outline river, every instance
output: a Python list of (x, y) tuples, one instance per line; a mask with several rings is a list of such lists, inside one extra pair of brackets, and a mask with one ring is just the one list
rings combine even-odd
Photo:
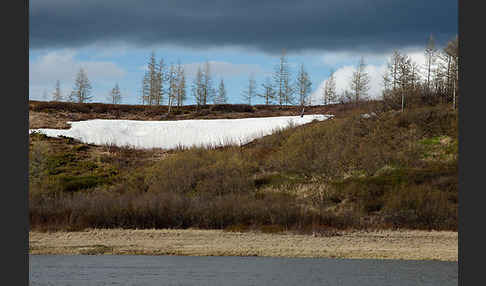
[(458, 284), (458, 262), (426, 261), (351, 259), (244, 257), (205, 257), (185, 256), (101, 255), (97, 256), (81, 255), (29, 255), (29, 268), (30, 285), (175, 285), (277, 285), (281, 286), (292, 285), (335, 285), (348, 286), (355, 285), (366, 286), (395, 285), (399, 286), (412, 285), (430, 285), (445, 286)]

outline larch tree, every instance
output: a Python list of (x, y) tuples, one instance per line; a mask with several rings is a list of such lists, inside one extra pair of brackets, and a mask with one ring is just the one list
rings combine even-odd
[(402, 55), (398, 61), (398, 65), (397, 82), (401, 90), (406, 91), (410, 90), (413, 82), (413, 76), (414, 78), (413, 70), (414, 66), (413, 66), (411, 58), (407, 55)]
[(303, 64), (301, 64), (300, 67), (299, 72), (298, 72), (296, 81), (297, 83), (297, 89), (299, 97), (299, 103), (301, 107), (303, 107), (308, 104), (310, 104), (309, 100), (309, 96), (308, 96), (311, 90), (312, 83), (308, 74), (305, 69)]
[(145, 73), (142, 80), (141, 97), (141, 104), (144, 105), (150, 104), (150, 83), (149, 74), (150, 73), (146, 72)]
[(53, 101), (57, 101), (59, 102), (63, 100), (63, 98), (60, 87), (60, 82), (58, 79), (56, 82), (55, 89), (52, 95), (52, 99)]
[(410, 77), (411, 83), (411, 88), (415, 90), (417, 88), (420, 86), (420, 67), (416, 62), (412, 61), (411, 62), (411, 73)]
[(289, 75), (284, 80), (284, 102), (286, 106), (294, 103), (295, 97), (294, 99), (295, 88), (291, 81), (290, 74), (290, 70), (288, 74)]
[(459, 50), (458, 35), (453, 40), (449, 41), (444, 49), (444, 52), (447, 56), (448, 62), (447, 79), (448, 85), (448, 89), (452, 91), (453, 108), (455, 109), (457, 104), (457, 99), (459, 79)]
[(403, 111), (405, 104), (405, 96), (412, 93), (419, 85), (419, 68), (417, 64), (412, 61), (411, 57), (405, 54), (401, 54), (399, 51), (395, 50), (387, 65), (387, 69), (383, 77), (384, 85), (383, 97), (387, 102), (391, 102), (393, 105), (397, 105), (399, 99), (401, 102), (401, 108)]
[(243, 100), (250, 105), (251, 105), (252, 100), (256, 95), (256, 82), (253, 75), (254, 74), (250, 75), (248, 82), (248, 86), (243, 90), (242, 95)]
[(157, 100), (157, 84), (159, 80), (158, 67), (156, 60), (155, 53), (156, 52), (152, 52), (149, 59), (147, 72), (147, 76), (148, 96), (147, 100), (149, 105), (155, 105)]
[(350, 88), (353, 94), (355, 103), (359, 102), (367, 97), (367, 93), (370, 87), (369, 88), (370, 79), (368, 74), (365, 70), (366, 66), (362, 56), (357, 66), (356, 71), (354, 71), (351, 79)]
[(165, 79), (164, 70), (164, 63), (162, 58), (158, 64), (155, 56), (155, 52), (152, 52), (149, 59), (145, 73), (142, 85), (142, 104), (155, 105), (159, 105), (163, 103), (163, 99), (164, 93), (163, 84)]
[(290, 76), (290, 71), (287, 58), (285, 49), (283, 49), (279, 60), (279, 64), (275, 68), (273, 76), (274, 81), (277, 95), (278, 102), (280, 106), (291, 101), (292, 91), (289, 78)]
[(139, 89), (140, 95), (139, 99), (140, 103), (140, 104), (145, 105), (149, 103), (149, 83), (148, 74), (146, 70), (145, 71), (142, 78), (141, 84), (141, 88)]
[(79, 103), (85, 103), (91, 100), (92, 98), (91, 93), (92, 87), (86, 73), (83, 68), (81, 68), (78, 73), (76, 77), (72, 94), (73, 98)]
[(414, 66), (410, 57), (406, 55), (402, 55), (399, 62), (398, 69), (398, 79), (399, 89), (401, 97), (401, 110), (403, 111), (405, 107), (405, 96), (411, 92), (414, 79), (413, 80), (414, 75), (413, 70)]
[(326, 105), (331, 103), (335, 103), (337, 100), (336, 83), (334, 70), (331, 70), (329, 78), (325, 81), (325, 83), (323, 93), (323, 104)]
[(177, 107), (181, 107), (186, 99), (186, 85), (185, 72), (183, 67), (179, 62), (176, 69), (176, 77), (177, 93), (176, 91), (177, 96), (176, 99), (177, 103)]
[(178, 87), (177, 80), (177, 73), (175, 68), (173, 64), (171, 64), (169, 68), (168, 75), (167, 74), (168, 80), (168, 90), (167, 94), (168, 98), (168, 114), (170, 114), (171, 108), (174, 102), (177, 98), (177, 91)]
[(122, 101), (122, 97), (120, 89), (118, 83), (116, 83), (115, 86), (110, 92), (107, 99), (109, 103), (114, 104), (120, 104)]
[(429, 39), (428, 41), (424, 52), (425, 56), (425, 63), (426, 81), (426, 86), (427, 90), (430, 90), (430, 82), (435, 66), (437, 58), (437, 50), (435, 46), (435, 41), (433, 35), (430, 35)]
[(398, 94), (401, 98), (401, 104), (403, 109), (404, 99), (404, 95), (401, 90), (402, 82), (401, 78), (403, 78), (401, 71), (403, 70), (404, 64), (403, 66), (404, 56), (398, 50), (394, 50), (392, 56), (387, 62), (387, 67), (383, 76), (383, 83), (384, 87), (383, 94), (383, 98), (386, 102), (394, 105), (398, 104), (396, 99)]
[(215, 104), (225, 104), (228, 102), (227, 93), (223, 79), (221, 79), (218, 87), (218, 91), (214, 101)]
[(155, 67), (156, 63), (155, 56), (154, 52), (152, 52), (144, 74), (142, 86), (142, 104), (152, 105), (153, 101), (152, 94), (153, 96), (152, 90), (152, 86), (154, 82), (155, 78)]
[(196, 75), (192, 84), (192, 93), (195, 99), (196, 103), (198, 107), (204, 104), (204, 76), (202, 71), (200, 67), (199, 66)]
[(203, 94), (202, 103), (203, 105), (207, 105), (210, 101), (214, 101), (215, 91), (213, 84), (211, 72), (210, 65), (209, 61), (206, 61), (204, 65), (203, 76), (203, 83), (202, 88)]
[(155, 76), (155, 84), (153, 88), (155, 90), (153, 91), (154, 97), (153, 95), (155, 105), (162, 105), (164, 101), (165, 90), (164, 89), (164, 82), (165, 82), (169, 80), (169, 72), (165, 73), (165, 65), (163, 59), (161, 59), (156, 67)]
[(387, 69), (385, 74), (383, 78), (385, 89), (389, 89), (392, 90), (396, 88), (397, 88), (398, 81), (399, 63), (401, 60), (402, 56), (398, 50), (394, 50), (390, 60), (387, 63)]
[(268, 105), (272, 103), (275, 100), (276, 96), (276, 92), (272, 83), (269, 77), (268, 76), (263, 84), (262, 82), (263, 93), (260, 94), (260, 93), (256, 95), (263, 98), (266, 105)]

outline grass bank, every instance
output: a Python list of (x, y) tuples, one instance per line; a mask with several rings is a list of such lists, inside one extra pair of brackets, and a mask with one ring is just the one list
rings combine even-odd
[[(412, 108), (404, 112), (356, 107), (342, 106), (340, 115), (331, 120), (285, 129), (241, 147), (231, 146), (220, 148), (196, 148), (170, 151), (158, 150), (138, 150), (122, 147), (89, 145), (67, 138), (50, 138), (37, 134), (30, 135), (30, 173), (29, 212), (31, 229), (37, 231), (74, 231), (92, 228), (144, 228), (211, 229), (276, 233), (292, 231), (303, 234), (351, 229), (412, 229), (457, 231), (457, 113), (448, 106), (437, 105)], [(375, 111), (372, 116), (362, 117), (363, 112)], [(37, 105), (36, 112), (50, 113)], [(54, 115), (70, 106), (52, 110)], [(231, 113), (224, 109), (221, 114)]]

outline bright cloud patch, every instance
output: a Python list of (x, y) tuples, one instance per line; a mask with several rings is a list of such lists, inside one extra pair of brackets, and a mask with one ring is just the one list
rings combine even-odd
[(51, 137), (64, 136), (77, 139), (85, 143), (100, 145), (111, 144), (118, 146), (131, 146), (137, 148), (154, 148), (173, 149), (179, 146), (187, 147), (198, 146), (219, 146), (233, 144), (239, 145), (247, 143), (257, 138), (270, 134), (278, 129), (287, 127), (291, 124), (300, 125), (316, 120), (320, 121), (328, 119), (332, 115), (304, 115), (303, 117), (297, 116), (233, 119), (197, 120), (162, 121), (107, 120), (99, 119), (75, 122), (70, 122), (71, 128), (67, 130), (51, 129), (31, 129), (30, 133), (39, 132)]
[[(210, 68), (210, 72), (214, 75), (223, 76), (227, 76), (225, 77), (231, 76), (248, 75), (252, 73), (255, 74), (259, 74), (263, 73), (263, 69), (259, 65), (253, 64), (233, 64), (228, 62), (220, 61), (209, 61)], [(198, 68), (204, 69), (204, 62), (196, 63), (183, 64), (187, 75), (192, 77), (196, 75)]]
[(54, 85), (56, 80), (67, 81), (72, 81), (81, 67), (85, 69), (89, 77), (99, 80), (114, 79), (121, 79), (126, 73), (122, 68), (118, 67), (115, 63), (107, 61), (80, 61), (75, 58), (77, 52), (70, 50), (62, 50), (64, 51), (50, 52), (30, 62), (29, 71), (29, 80), (31, 84), (40, 84), (48, 82)]
[[(375, 66), (373, 65), (366, 65), (365, 71), (369, 74), (370, 80), (368, 96), (373, 99), (380, 98), (383, 86), (383, 74), (384, 74), (386, 65)], [(339, 97), (345, 90), (350, 90), (350, 84), (353, 73), (356, 71), (356, 67), (350, 65), (348, 66), (344, 66), (340, 68), (335, 71), (336, 91)], [(313, 105), (317, 105), (322, 104), (323, 98), (323, 90), (327, 79), (320, 83), (318, 87), (311, 95), (311, 101)]]
[(111, 82), (115, 80), (121, 80), (126, 75), (126, 71), (113, 62), (107, 61), (83, 61), (76, 59), (77, 51), (66, 49), (58, 51), (51, 51), (33, 60), (29, 60), (29, 80), (30, 98), (41, 99), (41, 92), (47, 90), (51, 94), (58, 79), (61, 83), (61, 91), (65, 96), (72, 87), (76, 76), (80, 68), (84, 68), (90, 80), (94, 83)]
[[(381, 60), (382, 64), (367, 64), (365, 70), (369, 74), (370, 80), (368, 95), (369, 98), (376, 99), (381, 97), (383, 88), (383, 77), (385, 73), (387, 65), (387, 61), (391, 58), (392, 53), (381, 56), (364, 57), (365, 63), (371, 58), (374, 62)], [(338, 96), (346, 90), (350, 90), (350, 83), (352, 78), (352, 74), (356, 71), (356, 65), (346, 65), (340, 67), (335, 71), (336, 89)], [(337, 53), (329, 55), (323, 57), (323, 61), (326, 63), (342, 63), (348, 56), (352, 59), (360, 59), (356, 56), (352, 57), (347, 53)], [(323, 100), (323, 90), (327, 79), (321, 82), (311, 95), (311, 103), (314, 105), (322, 104)], [(417, 50), (401, 51), (408, 55), (419, 67), (423, 67), (425, 63), (425, 57), (422, 51)]]

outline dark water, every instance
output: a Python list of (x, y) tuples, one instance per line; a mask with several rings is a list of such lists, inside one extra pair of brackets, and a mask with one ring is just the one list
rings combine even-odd
[(343, 286), (356, 285), (362, 286), (401, 285), (433, 285), (442, 286), (458, 284), (458, 262), (379, 260), (322, 259), (302, 258), (227, 257), (156, 256), (118, 256), (104, 255), (100, 256), (30, 255), (30, 285), (212, 285), (277, 285), (281, 286), (294, 285), (339, 285)]

